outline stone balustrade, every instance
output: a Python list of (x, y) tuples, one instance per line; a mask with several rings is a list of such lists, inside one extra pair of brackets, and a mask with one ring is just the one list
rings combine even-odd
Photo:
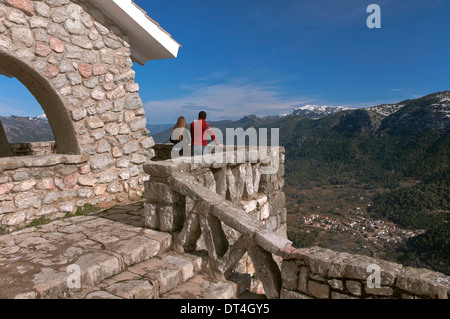
[(231, 277), (234, 272), (255, 275), (264, 288), (257, 292), (264, 292), (268, 298), (325, 299), (394, 298), (414, 298), (447, 299), (450, 292), (450, 277), (424, 269), (416, 269), (364, 256), (338, 252), (316, 247), (299, 249), (293, 248), (290, 241), (286, 239), (286, 213), (283, 189), (284, 161), (284, 148), (275, 151), (277, 161), (276, 172), (262, 173), (267, 166), (273, 166), (275, 156), (270, 157), (271, 161), (263, 161), (260, 153), (246, 149), (244, 162), (236, 161), (237, 152), (224, 152), (221, 158), (228, 160), (218, 163), (209, 154), (199, 163), (193, 158), (186, 162), (179, 159), (154, 162), (144, 165), (144, 171), (151, 176), (145, 187), (145, 225), (150, 228), (173, 233), (176, 251), (187, 252), (205, 250), (208, 256), (207, 271), (218, 279)]
[(261, 153), (256, 150), (246, 149), (242, 151), (225, 152), (218, 155), (221, 161), (214, 155), (204, 156), (202, 162), (197, 162), (198, 157), (190, 157), (187, 163), (183, 159), (152, 162), (144, 165), (144, 171), (151, 176), (145, 187), (145, 225), (150, 228), (173, 233), (175, 238), (175, 248), (181, 252), (187, 252), (203, 250), (207, 251), (209, 258), (207, 270), (210, 274), (218, 278), (231, 276), (233, 272), (255, 274), (262, 284), (267, 295), (278, 299), (281, 286), (281, 274), (279, 268), (282, 259), (275, 257), (283, 249), (291, 244), (286, 238), (286, 221), (285, 196), (282, 190), (284, 183), (284, 148), (277, 148)]

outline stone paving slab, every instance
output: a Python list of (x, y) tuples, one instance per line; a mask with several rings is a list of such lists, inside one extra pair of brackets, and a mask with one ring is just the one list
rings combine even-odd
[[(218, 282), (201, 273), (205, 260), (200, 256), (179, 253), (169, 250), (172, 246), (172, 236), (168, 233), (153, 231), (144, 227), (143, 203), (136, 203), (129, 205), (115, 208), (90, 215), (67, 218), (36, 227), (28, 228), (10, 234), (0, 235), (0, 298), (9, 299), (157, 299), (189, 298), (224, 299), (234, 298), (240, 293), (239, 284), (230, 281)], [(77, 266), (80, 272), (79, 281), (81, 288), (73, 288), (72, 271)]]
[[(46, 225), (24, 229), (20, 231), (8, 234), (0, 235), (0, 298), (8, 299), (19, 298), (67, 298), (74, 294), (73, 290), (69, 288), (68, 280), (72, 273), (67, 271), (79, 266), (81, 286), (85, 288), (92, 287), (108, 278), (122, 274), (126, 268), (152, 258), (162, 253), (170, 247), (172, 238), (170, 234), (152, 231), (143, 227), (143, 206), (141, 202), (86, 216), (80, 216), (58, 220)], [(125, 296), (144, 296), (140, 290), (121, 295)], [(116, 294), (125, 288), (115, 287)], [(144, 283), (141, 287), (149, 287)]]

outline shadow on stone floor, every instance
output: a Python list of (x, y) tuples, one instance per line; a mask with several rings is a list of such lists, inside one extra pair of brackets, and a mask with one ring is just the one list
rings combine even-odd
[(135, 227), (145, 228), (144, 223), (144, 200), (139, 202), (132, 203), (122, 206), (118, 206), (114, 207), (91, 214), (88, 216), (93, 216), (109, 220), (111, 221), (123, 223), (123, 224)]

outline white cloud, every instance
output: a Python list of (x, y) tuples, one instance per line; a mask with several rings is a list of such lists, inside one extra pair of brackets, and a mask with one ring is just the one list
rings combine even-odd
[(16, 107), (12, 107), (8, 104), (0, 103), (0, 116), (3, 115), (3, 116), (16, 115), (22, 115), (26, 113), (25, 111), (21, 109), (17, 109)]
[(391, 89), (390, 92), (400, 92), (405, 91), (405, 89)]
[(190, 92), (184, 96), (161, 100), (145, 101), (144, 105), (149, 123), (172, 123), (180, 116), (185, 116), (188, 121), (196, 119), (199, 112), (205, 110), (208, 114), (208, 119), (212, 121), (219, 119), (236, 119), (249, 114), (255, 114), (260, 116), (280, 114), (292, 111), (292, 106), (305, 103), (309, 103), (313, 100), (302, 97), (290, 98), (285, 98), (275, 87), (262, 85), (249, 84), (242, 81), (233, 81), (228, 83), (209, 85), (182, 86)]

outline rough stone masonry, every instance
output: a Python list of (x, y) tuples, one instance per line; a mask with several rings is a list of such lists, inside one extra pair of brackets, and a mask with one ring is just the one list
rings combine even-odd
[(6, 230), (22, 227), (37, 218), (44, 217), (54, 219), (75, 211), (86, 203), (103, 207), (130, 202), (141, 198), (145, 179), (142, 164), (150, 160), (154, 155), (152, 138), (148, 136), (145, 113), (139, 93), (139, 86), (134, 80), (135, 76), (127, 36), (122, 29), (88, 1), (52, 0), (33, 1), (27, 0), (0, 0), (0, 71), (21, 81), (36, 98), (47, 115), (55, 137), (57, 154), (15, 158), (7, 151), (0, 154), (0, 227)]

